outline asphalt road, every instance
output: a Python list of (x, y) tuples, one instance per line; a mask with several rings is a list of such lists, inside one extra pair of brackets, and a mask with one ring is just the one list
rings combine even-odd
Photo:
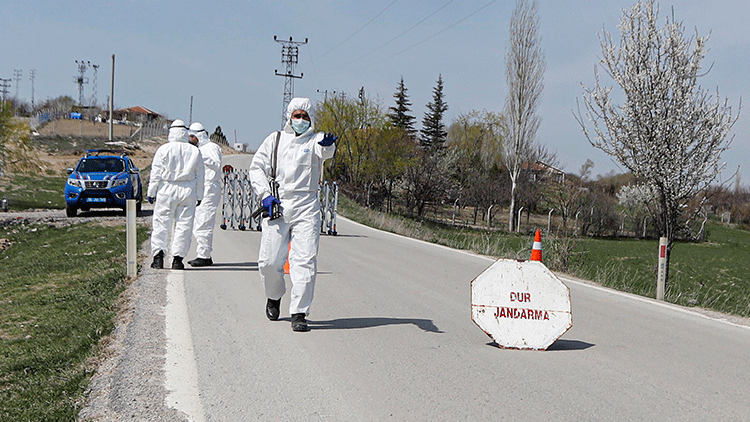
[(213, 267), (169, 273), (167, 284), (167, 351), (167, 381), (173, 406), (197, 420), (308, 420), (313, 421), (454, 420), (750, 420), (749, 395), (750, 329), (656, 302), (568, 280), (573, 308), (573, 327), (546, 351), (500, 350), (470, 319), (470, 281), (492, 263), (490, 259), (373, 230), (342, 219), (338, 225), (339, 236), (321, 236), (318, 278), (308, 334), (290, 330), (287, 296), (282, 302), (282, 319), (272, 323), (264, 317), (265, 298), (255, 263), (260, 232), (216, 231)]
[(98, 420), (291, 421), (446, 421), (469, 420), (588, 421), (750, 421), (750, 327), (563, 277), (571, 292), (573, 327), (545, 351), (499, 349), (471, 320), (470, 281), (492, 263), (491, 259), (374, 230), (340, 218), (337, 236), (321, 236), (315, 298), (309, 319), (310, 333), (291, 332), (287, 297), (283, 298), (281, 320), (272, 323), (264, 316), (265, 297), (256, 266), (260, 232), (227, 230), (215, 229), (213, 267), (158, 271), (148, 268), (134, 285), (133, 308), (115, 336), (112, 356), (95, 377), (92, 396), (83, 416)]

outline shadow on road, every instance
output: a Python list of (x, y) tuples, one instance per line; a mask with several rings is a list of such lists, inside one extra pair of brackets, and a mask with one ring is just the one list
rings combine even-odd
[(258, 271), (258, 266), (257, 262), (241, 262), (236, 263), (215, 263), (210, 266), (200, 267), (194, 267), (186, 266), (186, 269), (194, 270), (221, 271)]
[(595, 346), (594, 344), (576, 340), (571, 340), (559, 339), (553, 343), (547, 350), (550, 351), (578, 350), (584, 350), (589, 348)]
[[(576, 340), (571, 340), (559, 339), (556, 341), (545, 350), (550, 351), (563, 351), (584, 350), (589, 348), (595, 346), (594, 344)], [(494, 342), (491, 342), (486, 345), (498, 348), (505, 349)]]
[(395, 325), (412, 324), (426, 332), (443, 333), (443, 331), (439, 330), (430, 319), (393, 318), (381, 317), (363, 317), (361, 318), (346, 318), (323, 321), (317, 321), (308, 319), (308, 323), (312, 329), (359, 329), (376, 327), (390, 325)]

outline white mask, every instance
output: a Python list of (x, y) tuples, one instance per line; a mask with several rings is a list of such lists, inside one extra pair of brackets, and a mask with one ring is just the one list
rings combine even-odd
[(291, 119), (291, 126), (292, 128), (297, 134), (301, 134), (305, 132), (310, 126), (310, 122), (304, 119)]

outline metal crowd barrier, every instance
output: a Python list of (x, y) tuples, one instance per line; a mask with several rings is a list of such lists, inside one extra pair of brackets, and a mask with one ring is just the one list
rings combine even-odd
[(261, 217), (252, 218), (252, 212), (260, 205), (260, 201), (254, 193), (251, 188), (247, 170), (235, 169), (230, 165), (225, 165), (222, 170), (223, 174), (222, 181), (222, 221), (220, 228), (226, 231), (227, 227), (243, 231), (249, 228), (261, 229)]
[[(261, 216), (252, 219), (252, 213), (261, 205), (261, 201), (252, 190), (249, 178), (248, 170), (235, 169), (230, 165), (225, 165), (222, 170), (222, 221), (219, 227), (223, 230), (229, 228), (243, 231), (249, 228), (261, 231)], [(334, 182), (330, 183), (326, 181), (320, 184), (319, 197), (321, 208), (321, 233), (336, 236), (337, 232), (336, 225), (338, 198), (338, 184)]]
[(330, 183), (326, 181), (321, 183), (319, 192), (320, 194), (321, 212), (322, 216), (321, 221), (321, 233), (335, 236), (337, 234), (336, 225), (338, 198), (338, 184), (335, 182)]

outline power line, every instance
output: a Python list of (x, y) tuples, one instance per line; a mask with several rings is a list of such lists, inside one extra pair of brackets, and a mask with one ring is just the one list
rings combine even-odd
[[(353, 68), (347, 71), (336, 71), (324, 75), (335, 75), (345, 73), (366, 67), (370, 67), (388, 60), (401, 54), (413, 48), (422, 44), (435, 37), (452, 28), (478, 13), (497, 1), (498, 0), (493, 0), (476, 10), (450, 25), (433, 34), (419, 42), (412, 45), (392, 55), (382, 59)], [(339, 69), (345, 66), (340, 66)], [(347, 64), (353, 63), (353, 61)]]
[(481, 11), (497, 1), (498, 0), (493, 0), (475, 11), (468, 15), (451, 25), (441, 30), (419, 42), (393, 55), (388, 57), (383, 60), (387, 60), (391, 58), (401, 54), (437, 36), (450, 29)]
[(450, 0), (442, 6), (431, 13), (413, 25), (409, 28), (385, 43), (365, 54), (360, 56), (345, 64), (342, 66), (347, 66), (379, 50), (409, 32), (446, 7), (455, 0)]
[(380, 12), (372, 18), (366, 23), (361, 27), (353, 33), (338, 44), (327, 51), (317, 58), (319, 59), (323, 57), (340, 46), (360, 32), (371, 23), (380, 16), (394, 4), (398, 0), (394, 0), (389, 4)]

